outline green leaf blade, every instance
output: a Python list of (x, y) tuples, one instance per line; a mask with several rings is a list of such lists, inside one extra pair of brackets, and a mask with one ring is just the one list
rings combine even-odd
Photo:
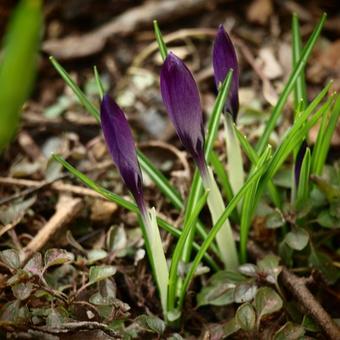
[(290, 93), (298, 77), (303, 70), (321, 32), (323, 26), (325, 22), (327, 16), (324, 12), (318, 24), (315, 28), (304, 48), (300, 58), (291, 74), (287, 83), (284, 89), (281, 94), (277, 103), (272, 112), (271, 116), (266, 124), (265, 129), (258, 143), (256, 148), (260, 155), (263, 151), (270, 137), (271, 132), (274, 130), (277, 121), (287, 100)]

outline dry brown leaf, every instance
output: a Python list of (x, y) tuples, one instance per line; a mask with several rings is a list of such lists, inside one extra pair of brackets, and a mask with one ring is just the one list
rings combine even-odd
[(328, 46), (330, 47), (328, 47), (321, 55), (320, 54), (319, 61), (323, 67), (333, 70), (337, 72), (340, 72), (340, 39), (337, 40)]
[(104, 223), (109, 221), (112, 215), (118, 208), (117, 204), (113, 202), (105, 201), (96, 198), (91, 206), (91, 220), (97, 222), (102, 222)]
[[(340, 145), (340, 125), (338, 124), (335, 130), (331, 140), (331, 146), (334, 147), (339, 147)], [(310, 131), (309, 134), (309, 141), (313, 144), (315, 144), (318, 134), (320, 126), (318, 123), (317, 125), (313, 126)]]
[(313, 63), (307, 70), (307, 76), (309, 80), (315, 83), (319, 83), (324, 82), (327, 78), (334, 79), (332, 90), (336, 91), (340, 91), (340, 57), (339, 59), (340, 51), (340, 38), (332, 43), (326, 42), (322, 45), (322, 49), (320, 48), (319, 53), (316, 57)]
[(286, 78), (290, 75), (292, 67), (292, 50), (291, 45), (285, 42), (281, 42), (278, 49), (278, 59), (283, 70), (284, 74), (284, 78)]
[(259, 61), (262, 65), (262, 70), (265, 76), (269, 79), (275, 79), (283, 75), (283, 70), (276, 57), (272, 48), (270, 47), (265, 47), (260, 49), (259, 54)]
[(263, 25), (267, 24), (269, 19), (273, 12), (273, 9), (272, 0), (254, 0), (249, 7), (247, 11), (247, 17), (249, 21)]

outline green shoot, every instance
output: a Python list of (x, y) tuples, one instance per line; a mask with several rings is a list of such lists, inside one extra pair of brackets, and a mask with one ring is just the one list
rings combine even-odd
[(98, 89), (98, 91), (101, 101), (103, 98), (104, 94), (105, 90), (104, 92), (104, 87), (101, 81), (100, 76), (99, 74), (96, 66), (94, 66), (94, 73)]

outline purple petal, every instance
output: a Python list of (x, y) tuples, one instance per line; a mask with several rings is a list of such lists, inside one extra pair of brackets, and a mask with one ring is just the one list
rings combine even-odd
[(214, 42), (213, 51), (213, 65), (215, 81), (217, 87), (219, 87), (219, 84), (223, 82), (229, 70), (229, 69), (233, 69), (233, 77), (229, 94), (228, 100), (226, 104), (226, 111), (231, 113), (235, 121), (236, 121), (239, 105), (238, 91), (239, 85), (239, 70), (237, 58), (235, 49), (232, 42), (230, 38), (224, 29), (223, 25), (220, 25)]
[(132, 134), (126, 118), (122, 110), (109, 95), (104, 95), (101, 105), (101, 125), (106, 143), (110, 153), (126, 185), (133, 195), (139, 208), (144, 212), (145, 208), (144, 205), (142, 183), (142, 177), (140, 168), (137, 159), (135, 146)]
[(199, 92), (195, 81), (190, 71), (180, 59), (170, 52), (165, 61), (162, 67), (160, 77), (160, 84), (163, 101), (170, 118), (183, 145), (192, 156), (201, 171), (205, 171), (204, 148), (203, 118)]

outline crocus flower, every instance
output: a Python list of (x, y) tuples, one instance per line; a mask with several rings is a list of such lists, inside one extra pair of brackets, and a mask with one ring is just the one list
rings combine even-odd
[(190, 71), (182, 61), (171, 52), (170, 52), (163, 64), (160, 76), (160, 84), (163, 101), (172, 122), (174, 126), (178, 136), (186, 150), (190, 153), (202, 174), (206, 174), (206, 165), (204, 155), (204, 146), (203, 119), (202, 110), (199, 93), (196, 83)]
[(142, 230), (146, 245), (148, 256), (153, 268), (158, 288), (159, 288), (162, 306), (165, 315), (166, 311), (168, 276), (168, 268), (157, 223), (156, 214), (155, 209), (147, 209), (143, 198), (142, 179), (142, 175), (137, 158), (136, 151), (131, 131), (124, 113), (121, 109), (110, 96), (106, 94), (103, 98), (100, 111), (101, 119), (101, 125), (106, 143), (110, 153), (126, 185), (134, 197), (141, 214), (142, 222)]
[(237, 58), (235, 49), (231, 40), (227, 33), (224, 29), (223, 25), (220, 25), (214, 42), (212, 58), (213, 60), (213, 65), (215, 81), (217, 88), (223, 82), (229, 70), (233, 68), (233, 76), (229, 94), (228, 100), (226, 104), (226, 111), (231, 113), (233, 117), (234, 121), (236, 121), (239, 105), (238, 91), (239, 83), (239, 70)]
[(131, 131), (124, 113), (121, 109), (110, 96), (106, 94), (103, 98), (101, 105), (100, 116), (101, 114), (101, 125), (106, 143), (110, 153), (126, 185), (134, 197), (139, 208), (144, 215), (146, 212), (143, 196), (142, 181), (142, 174), (137, 159), (135, 146)]

